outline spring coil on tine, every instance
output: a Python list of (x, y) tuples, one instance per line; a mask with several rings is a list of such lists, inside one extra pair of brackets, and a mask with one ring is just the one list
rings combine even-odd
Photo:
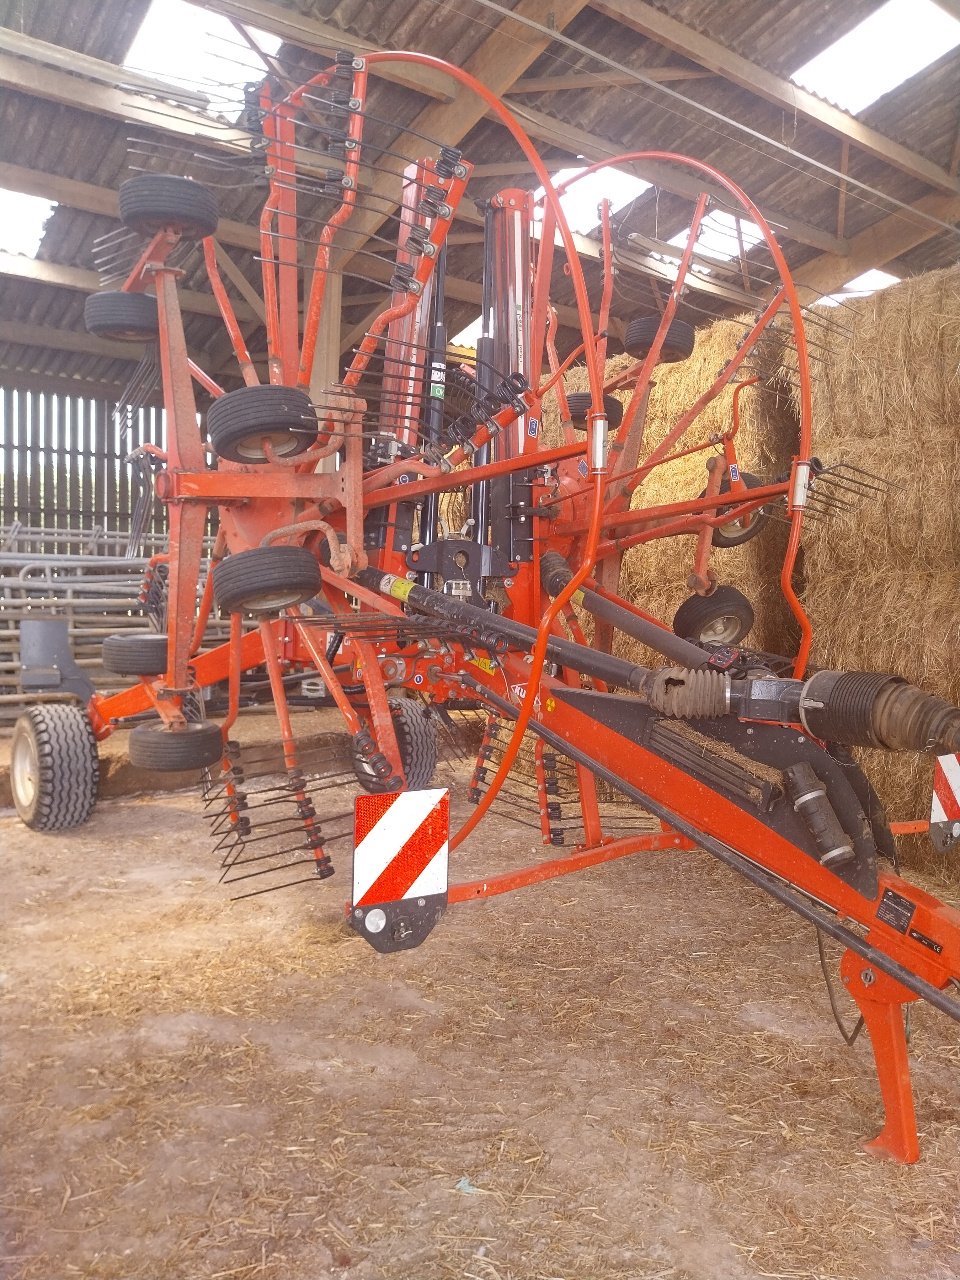
[(667, 667), (654, 672), (648, 694), (649, 704), (664, 715), (679, 718), (713, 718), (725, 714), (729, 706), (730, 678), (728, 674), (714, 669), (695, 670), (679, 667)]

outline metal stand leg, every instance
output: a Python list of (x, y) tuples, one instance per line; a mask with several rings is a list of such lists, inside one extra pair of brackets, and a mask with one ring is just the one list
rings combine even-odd
[(875, 969), (854, 952), (846, 951), (841, 963), (841, 972), (844, 983), (859, 1007), (871, 1040), (885, 1112), (885, 1124), (877, 1137), (864, 1144), (867, 1150), (878, 1157), (913, 1164), (920, 1158), (902, 1005), (916, 999), (915, 995), (891, 978)]

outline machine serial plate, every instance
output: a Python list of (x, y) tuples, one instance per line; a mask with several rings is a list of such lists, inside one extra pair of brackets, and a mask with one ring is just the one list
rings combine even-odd
[(915, 904), (888, 888), (884, 893), (879, 907), (877, 911), (877, 919), (887, 924), (902, 934), (906, 934), (915, 911)]

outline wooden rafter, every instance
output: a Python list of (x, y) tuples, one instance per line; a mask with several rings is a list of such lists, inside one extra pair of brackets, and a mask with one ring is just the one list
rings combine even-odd
[(791, 112), (796, 112), (868, 153), (938, 189), (960, 194), (960, 180), (924, 156), (892, 140), (841, 109), (724, 47), (716, 41), (675, 20), (644, 0), (591, 0), (591, 8), (722, 76), (733, 83)]
[[(97, 272), (74, 266), (33, 259), (0, 251), (0, 276), (60, 287), (87, 293), (98, 291), (100, 287), (100, 279)], [(184, 311), (206, 315), (220, 315), (215, 299), (210, 295), (186, 289), (179, 291), (180, 302)], [(247, 304), (237, 302), (236, 309), (238, 318), (245, 321), (256, 321), (257, 317)]]
[(899, 210), (864, 230), (849, 241), (849, 253), (842, 258), (828, 254), (812, 260), (794, 272), (795, 283), (818, 297), (834, 292), (847, 282), (873, 267), (883, 266), (899, 255), (941, 233), (944, 228), (929, 220), (960, 221), (960, 197), (931, 194), (916, 202), (910, 210)]
[[(612, 71), (560, 74), (543, 77), (523, 77), (516, 81), (510, 90), (510, 94), (533, 94), (575, 89), (598, 89), (613, 86), (629, 87), (638, 83), (634, 75)], [(660, 82), (666, 82), (713, 78), (715, 73), (703, 68), (675, 66), (644, 66), (638, 69), (648, 79)]]
[[(610, 158), (623, 152), (623, 146), (578, 128), (532, 108), (517, 105), (512, 109), (533, 137), (560, 146), (572, 148), (592, 162)], [(624, 166), (651, 183), (675, 194), (695, 199), (701, 191), (705, 191), (728, 203), (730, 197), (720, 188), (699, 179), (676, 167), (663, 163), (645, 161)], [(843, 253), (844, 243), (829, 232), (809, 224), (793, 216), (771, 208), (764, 201), (763, 212), (778, 232), (798, 242), (834, 253)]]
[(141, 344), (107, 340), (79, 331), (63, 329), (48, 325), (29, 324), (18, 321), (0, 320), (0, 342), (114, 359), (138, 361), (143, 349)]

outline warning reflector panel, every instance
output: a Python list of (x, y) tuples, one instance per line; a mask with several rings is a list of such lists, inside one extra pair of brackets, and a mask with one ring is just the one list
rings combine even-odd
[(930, 824), (931, 841), (939, 851), (944, 852), (960, 839), (960, 757), (956, 754), (938, 756), (935, 762)]
[(388, 952), (419, 946), (438, 922), (447, 905), (449, 842), (449, 797), (447, 789), (433, 789), (382, 795), (362, 795), (356, 798), (352, 898), (349, 917), (352, 927), (379, 951)]

